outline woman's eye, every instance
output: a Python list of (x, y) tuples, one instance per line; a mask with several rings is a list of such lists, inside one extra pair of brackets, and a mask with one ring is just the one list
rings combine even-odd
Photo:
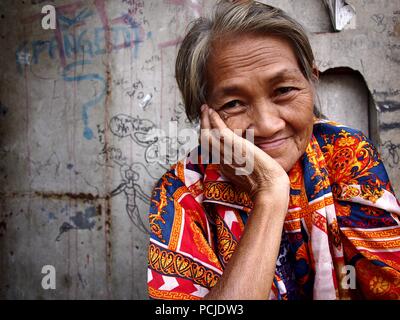
[(278, 88), (276, 91), (278, 95), (283, 95), (291, 92), (297, 89), (293, 87), (280, 87), (282, 88)]
[(229, 102), (225, 104), (224, 104), (222, 108), (224, 109), (228, 109), (233, 108), (238, 106), (242, 106), (244, 104), (241, 101), (237, 100), (233, 100)]

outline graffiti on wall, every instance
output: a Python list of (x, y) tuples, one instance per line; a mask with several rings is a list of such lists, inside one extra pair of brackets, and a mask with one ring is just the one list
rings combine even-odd
[[(57, 60), (62, 67), (61, 78), (65, 81), (75, 83), (82, 87), (85, 83), (96, 82), (100, 83), (96, 95), (82, 105), (83, 137), (89, 140), (93, 139), (94, 133), (89, 123), (90, 108), (101, 105), (109, 88), (104, 73), (99, 73), (96, 69), (98, 61), (96, 58), (125, 49), (132, 49), (132, 55), (137, 59), (139, 52), (139, 46), (151, 33), (145, 34), (143, 24), (138, 21), (136, 15), (138, 11), (129, 11), (111, 19), (108, 17), (105, 6), (105, 0), (97, 0), (90, 2), (79, 1), (57, 7), (57, 28), (52, 32), (41, 33), (41, 38), (24, 40), (18, 45), (15, 53), (17, 70), (21, 74), (28, 65), (31, 71), (38, 65)], [(39, 23), (41, 15), (33, 15), (23, 19), (23, 25), (30, 25)], [(144, 104), (149, 103), (149, 97), (142, 97)], [(94, 71), (90, 73), (90, 65)]]

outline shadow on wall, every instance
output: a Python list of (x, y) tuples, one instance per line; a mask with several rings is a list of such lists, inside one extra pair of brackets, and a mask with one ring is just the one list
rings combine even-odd
[(377, 131), (378, 126), (377, 119), (377, 113), (371, 93), (368, 88), (364, 78), (359, 72), (346, 67), (341, 68), (332, 68), (320, 74), (320, 80), (317, 89), (317, 106), (319, 110), (327, 119), (338, 122), (353, 128), (361, 130), (365, 134), (377, 145), (379, 141)]

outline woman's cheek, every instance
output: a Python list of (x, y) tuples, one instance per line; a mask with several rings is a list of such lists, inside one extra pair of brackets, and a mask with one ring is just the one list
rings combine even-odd
[(300, 96), (297, 99), (291, 103), (291, 107), (287, 109), (291, 114), (291, 118), (296, 119), (296, 121), (300, 123), (305, 122), (312, 121), (313, 116), (314, 100), (312, 96), (308, 94), (304, 94)]
[(313, 108), (314, 102), (313, 96), (307, 91), (308, 92), (301, 93), (297, 96), (295, 100), (292, 101), (292, 106), (296, 109), (300, 110), (300, 109), (304, 112), (312, 112)]

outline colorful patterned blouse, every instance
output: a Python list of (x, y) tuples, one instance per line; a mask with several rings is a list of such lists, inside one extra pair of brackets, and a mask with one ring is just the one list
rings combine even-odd
[[(400, 205), (396, 199), (383, 164), (374, 146), (361, 132), (332, 122), (318, 120), (314, 125), (312, 138), (304, 154), (289, 172), (291, 185), (289, 206), (284, 225), (281, 244), (270, 299), (400, 299)], [(154, 188), (149, 216), (151, 232), (148, 254), (148, 292), (152, 299), (202, 299), (217, 282), (239, 242), (253, 205), (247, 193), (237, 189), (219, 173), (217, 164), (201, 164), (200, 152), (197, 150), (171, 168), (159, 181)]]

